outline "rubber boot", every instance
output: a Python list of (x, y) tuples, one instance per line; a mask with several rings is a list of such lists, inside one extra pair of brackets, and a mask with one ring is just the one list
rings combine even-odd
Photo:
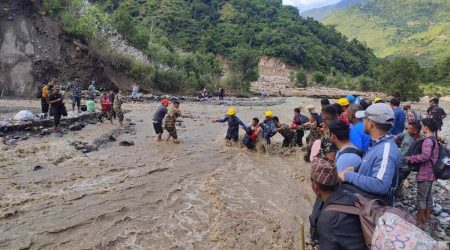
[(422, 230), (425, 224), (425, 222), (426, 210), (424, 209), (418, 209), (416, 215), (416, 223), (417, 227), (421, 228)]

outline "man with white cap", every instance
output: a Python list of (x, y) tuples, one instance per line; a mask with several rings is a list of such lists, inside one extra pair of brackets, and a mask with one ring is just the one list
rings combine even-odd
[(353, 192), (359, 193), (369, 198), (377, 198), (386, 201), (389, 205), (393, 205), (394, 194), (398, 184), (398, 177), (400, 162), (400, 152), (393, 138), (388, 133), (392, 126), (394, 118), (394, 113), (390, 107), (383, 103), (376, 103), (367, 108), (365, 111), (359, 111), (355, 113), (356, 118), (364, 119), (364, 131), (369, 134), (372, 140), (370, 143), (369, 149), (364, 156), (359, 167), (357, 165), (353, 170), (347, 169), (339, 173), (339, 180), (350, 184), (344, 184), (343, 188)]

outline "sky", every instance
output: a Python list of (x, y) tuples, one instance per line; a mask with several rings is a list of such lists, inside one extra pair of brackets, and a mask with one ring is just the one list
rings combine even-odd
[(283, 0), (283, 3), (286, 5), (290, 5), (295, 6), (302, 12), (306, 10), (320, 7), (328, 5), (334, 4), (341, 1), (342, 0)]

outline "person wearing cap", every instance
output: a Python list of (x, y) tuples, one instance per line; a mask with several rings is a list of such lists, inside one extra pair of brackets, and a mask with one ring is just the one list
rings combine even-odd
[(239, 139), (239, 125), (240, 125), (245, 129), (247, 129), (247, 127), (236, 115), (236, 110), (232, 108), (228, 108), (226, 116), (222, 119), (219, 119), (213, 120), (214, 123), (219, 122), (219, 123), (223, 123), (227, 122), (228, 124), (228, 128), (227, 133), (225, 137), (225, 139), (228, 145), (232, 142), (237, 143)]
[(265, 115), (265, 119), (261, 125), (261, 127), (263, 131), (263, 137), (269, 145), (271, 144), (271, 140), (270, 138), (274, 136), (277, 132), (277, 127), (273, 120), (273, 112), (271, 111), (266, 111), (264, 115)]
[(311, 239), (319, 245), (319, 249), (367, 249), (358, 216), (350, 214), (326, 209), (331, 205), (336, 205), (353, 206), (357, 198), (351, 193), (340, 190), (338, 186), (339, 181), (337, 171), (333, 161), (318, 157), (313, 160), (311, 170), (311, 186), (313, 191), (317, 197), (313, 210), (309, 218), (311, 227)]
[(96, 81), (93, 80), (88, 88), (89, 94), (89, 100), (95, 100), (96, 92)]
[(187, 115), (183, 115), (179, 109), (180, 103), (179, 101), (174, 101), (172, 106), (170, 110), (168, 111), (167, 116), (165, 120), (165, 127), (169, 134), (169, 135), (166, 141), (169, 141), (171, 137), (172, 138), (174, 139), (174, 143), (179, 143), (177, 135), (176, 126), (176, 120), (178, 117), (187, 118), (194, 118), (191, 116)]
[(347, 95), (346, 98), (350, 103), (350, 104), (354, 104), (356, 98), (354, 97), (356, 96), (351, 95)]
[(49, 97), (49, 104), (51, 105), (52, 113), (54, 120), (53, 132), (60, 132), (59, 124), (60, 124), (61, 117), (63, 113), (63, 100), (63, 96), (60, 92), (60, 86), (58, 85), (54, 85), (53, 88), (53, 92)]
[(392, 98), (390, 101), (390, 107), (393, 109), (394, 113), (394, 118), (393, 125), (390, 131), (389, 130), (390, 134), (394, 135), (394, 136), (399, 134), (403, 132), (405, 127), (406, 115), (405, 113), (400, 106), (400, 100), (396, 98)]
[(373, 103), (385, 103), (385, 102), (382, 98), (378, 97), (377, 97), (373, 99)]
[(338, 119), (343, 121), (348, 124), (349, 124), (349, 122), (347, 118), (348, 114), (348, 108), (350, 104), (349, 100), (346, 98), (341, 98), (337, 100), (337, 104), (342, 108), (343, 112), (339, 115)]
[(162, 141), (162, 137), (163, 131), (162, 122), (168, 111), (168, 108), (167, 108), (170, 103), (171, 102), (167, 99), (163, 99), (158, 107), (155, 112), (152, 120), (154, 129), (158, 137), (157, 138), (157, 142), (161, 142)]
[(117, 94), (114, 98), (113, 109), (119, 121), (119, 128), (123, 128), (124, 127), (123, 124), (124, 116), (122, 108), (121, 109), (123, 102), (124, 104), (125, 99), (123, 95), (123, 91), (121, 90), (119, 90)]
[(400, 162), (400, 152), (392, 136), (388, 133), (391, 128), (394, 117), (394, 113), (390, 107), (383, 103), (377, 103), (370, 106), (367, 110), (356, 112), (355, 116), (360, 119), (364, 119), (364, 131), (369, 134), (372, 140), (368, 150), (364, 156), (359, 167), (355, 167), (354, 171), (348, 169), (339, 173), (339, 178), (341, 182), (347, 183), (346, 187), (349, 191), (359, 193), (371, 199), (374, 198), (382, 199), (392, 206), (394, 201), (395, 191), (398, 184), (398, 177)]
[(354, 104), (350, 106), (349, 107), (347, 114), (347, 118), (349, 121), (351, 125), (350, 130), (350, 141), (353, 145), (362, 150), (365, 152), (368, 150), (371, 139), (369, 135), (364, 132), (364, 124), (362, 120), (355, 117), (356, 112), (361, 111), (363, 110), (361, 106), (359, 105)]

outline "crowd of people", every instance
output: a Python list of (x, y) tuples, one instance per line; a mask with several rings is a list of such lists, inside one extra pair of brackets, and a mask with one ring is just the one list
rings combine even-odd
[[(300, 108), (294, 108), (291, 124), (281, 124), (279, 118), (270, 111), (265, 112), (262, 123), (256, 116), (248, 126), (237, 116), (235, 109), (229, 108), (225, 117), (212, 122), (228, 123), (228, 129), (225, 138), (228, 144), (239, 143), (239, 128), (244, 129), (245, 133), (242, 144), (253, 150), (259, 139), (270, 146), (272, 137), (278, 133), (284, 137), (282, 147), (300, 146), (306, 152), (305, 160), (312, 162), (311, 183), (317, 198), (310, 219), (312, 240), (323, 249), (365, 249), (367, 245), (364, 240), (359, 221), (358, 216), (336, 211), (327, 211), (327, 207), (333, 204), (340, 205), (353, 205), (358, 195), (371, 200), (376, 199), (384, 201), (387, 206), (394, 206), (395, 199), (402, 194), (401, 185), (412, 171), (416, 172), (417, 192), (416, 203), (417, 208), (416, 219), (418, 227), (428, 231), (427, 223), (433, 207), (432, 186), (437, 179), (431, 167), (438, 162), (440, 140), (438, 134), (442, 127), (442, 120), (446, 118), (446, 113), (439, 105), (439, 98), (430, 99), (430, 107), (424, 116), (406, 104), (402, 109), (399, 99), (393, 98), (386, 102), (379, 97), (372, 100), (349, 96), (337, 100), (333, 105), (328, 99), (322, 99), (320, 112), (316, 112), (314, 106), (307, 106), (307, 115), (303, 115)], [(419, 144), (419, 149), (411, 153), (411, 146)], [(303, 138), (307, 130), (311, 131), (303, 143)], [(417, 166), (415, 170), (411, 170), (413, 165)]]
[[(57, 76), (54, 76), (50, 82), (44, 81), (42, 82), (37, 91), (36, 97), (40, 99), (42, 112), (41, 117), (45, 120), (48, 116), (52, 116), (54, 124), (52, 132), (60, 134), (61, 132), (60, 125), (61, 117), (68, 115), (65, 103), (65, 92), (61, 91), (63, 89), (69, 92), (72, 106), (72, 112), (78, 112), (87, 111), (86, 105), (82, 105), (83, 84), (81, 82), (79, 77), (75, 76), (72, 82), (70, 82), (65, 85), (61, 84)], [(124, 118), (122, 106), (125, 100), (125, 97), (122, 90), (117, 91), (117, 93), (112, 90), (108, 91), (103, 91), (99, 100), (100, 106), (100, 111), (98, 114), (98, 119), (102, 122), (105, 117), (112, 125), (114, 119), (118, 119), (119, 124), (119, 128), (123, 128), (123, 122)], [(94, 110), (98, 91), (96, 87), (96, 81), (91, 81), (91, 82), (87, 89), (87, 96), (88, 101), (85, 103), (94, 105)], [(133, 91), (136, 91), (137, 83), (133, 87)]]

